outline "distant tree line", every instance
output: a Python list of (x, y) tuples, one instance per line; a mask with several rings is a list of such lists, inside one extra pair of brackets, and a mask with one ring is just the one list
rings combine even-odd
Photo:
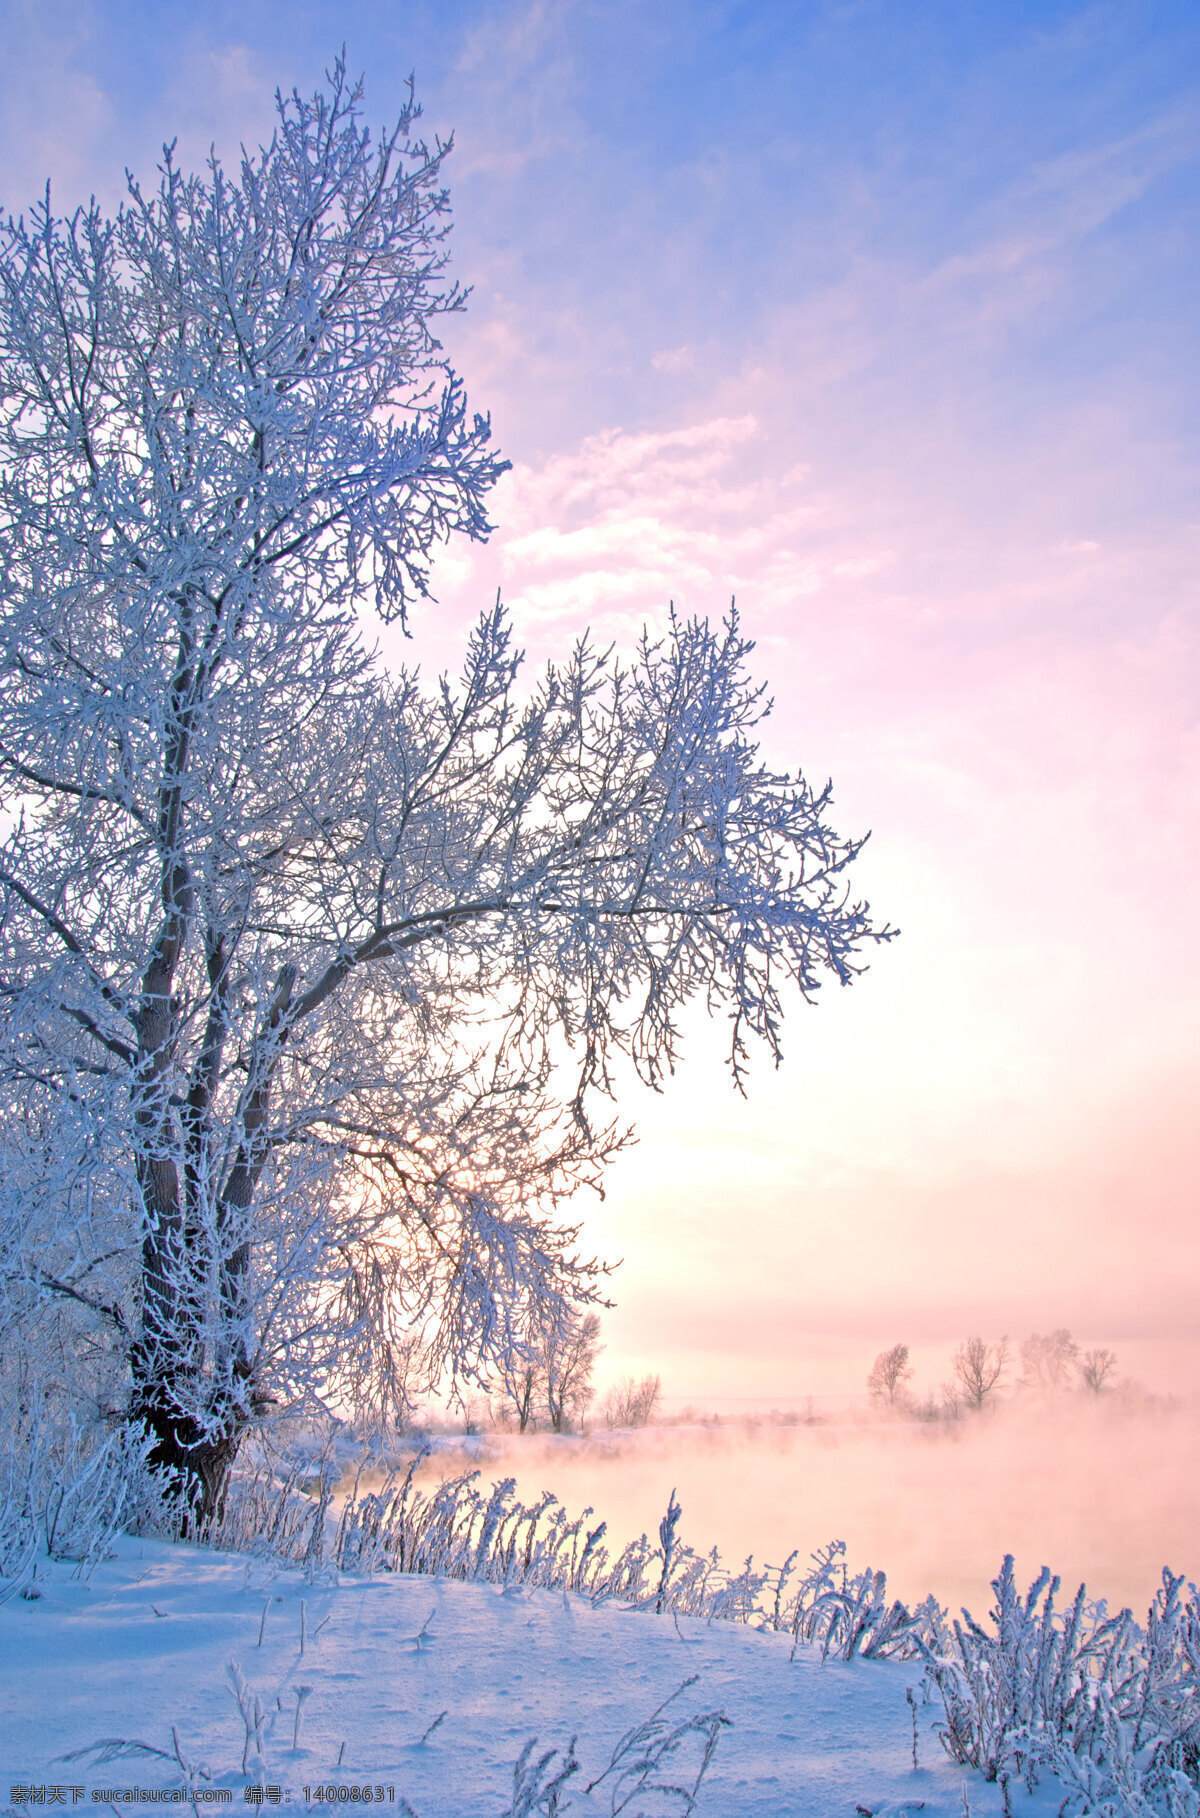
[[(963, 1410), (980, 1411), (992, 1404), (1009, 1380), (1013, 1363), (1012, 1347), (1006, 1335), (991, 1343), (977, 1333), (964, 1339), (952, 1356), (952, 1380), (942, 1384), (940, 1409), (932, 1396), (918, 1409), (908, 1388), (914, 1374), (907, 1344), (897, 1344), (877, 1355), (865, 1381), (873, 1402), (889, 1409), (957, 1417)], [(1018, 1345), (1019, 1373), (1011, 1384), (1016, 1392), (1049, 1404), (1065, 1392), (1074, 1391), (1098, 1397), (1115, 1387), (1116, 1354), (1105, 1346), (1082, 1350), (1066, 1328), (1043, 1334), (1035, 1333)]]

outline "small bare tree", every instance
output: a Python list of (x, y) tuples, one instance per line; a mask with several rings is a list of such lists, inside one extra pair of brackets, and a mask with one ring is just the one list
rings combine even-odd
[(462, 1428), (465, 1437), (475, 1436), (480, 1433), (487, 1414), (488, 1403), (484, 1397), (468, 1391), (461, 1396)]
[(546, 1331), (542, 1348), (542, 1366), (546, 1410), (552, 1430), (557, 1433), (565, 1431), (585, 1413), (594, 1396), (592, 1377), (597, 1356), (603, 1348), (599, 1343), (600, 1323), (598, 1314), (590, 1313), (560, 1321)]
[(961, 1418), (963, 1410), (963, 1396), (961, 1386), (957, 1381), (952, 1383), (942, 1382), (940, 1389), (940, 1407), (931, 1396), (929, 1400), (930, 1418), (941, 1418), (947, 1421), (956, 1421)]
[(893, 1407), (905, 1399), (905, 1385), (915, 1373), (909, 1363), (909, 1346), (898, 1343), (889, 1350), (880, 1353), (876, 1358), (867, 1379), (867, 1387), (873, 1399)]
[(968, 1408), (980, 1411), (995, 1392), (1007, 1367), (1009, 1356), (1008, 1337), (1002, 1337), (998, 1343), (989, 1345), (978, 1334), (965, 1339), (955, 1352), (953, 1363), (955, 1376), (961, 1389), (963, 1401)]
[(502, 1401), (506, 1415), (515, 1419), (518, 1431), (523, 1434), (536, 1420), (539, 1397), (539, 1366), (535, 1361), (517, 1358), (507, 1372), (503, 1388)]
[(1114, 1352), (1106, 1348), (1093, 1348), (1084, 1353), (1078, 1367), (1082, 1388), (1098, 1397), (1111, 1387), (1110, 1378), (1115, 1370), (1117, 1359)]
[(653, 1418), (661, 1397), (661, 1378), (656, 1374), (649, 1374), (639, 1380), (630, 1375), (623, 1378), (610, 1389), (605, 1399), (604, 1408), (605, 1423), (611, 1429), (639, 1427), (647, 1426)]
[(603, 1347), (599, 1343), (600, 1321), (597, 1313), (573, 1314), (555, 1323), (535, 1320), (517, 1344), (505, 1366), (499, 1387), (499, 1424), (514, 1425), (521, 1434), (545, 1420), (554, 1432), (563, 1432), (585, 1413), (594, 1396), (592, 1377), (595, 1361)]
[(1021, 1344), (1022, 1377), (1020, 1385), (1022, 1389), (1035, 1393), (1046, 1403), (1052, 1402), (1069, 1384), (1077, 1365), (1079, 1348), (1068, 1330), (1060, 1328), (1046, 1335), (1034, 1334)]

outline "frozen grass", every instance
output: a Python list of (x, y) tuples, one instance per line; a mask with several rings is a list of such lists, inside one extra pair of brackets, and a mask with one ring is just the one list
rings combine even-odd
[[(1044, 1572), (1023, 1596), (1009, 1557), (993, 1585), (995, 1603), (987, 1621), (953, 1620), (932, 1597), (913, 1607), (889, 1597), (883, 1572), (849, 1570), (841, 1541), (776, 1566), (728, 1568), (715, 1550), (700, 1554), (681, 1539), (682, 1511), (673, 1493), (654, 1542), (646, 1535), (613, 1552), (590, 1508), (574, 1519), (550, 1493), (523, 1503), (510, 1477), (484, 1488), (475, 1470), (421, 1488), (422, 1453), (366, 1491), (361, 1474), (335, 1511), (335, 1472), (308, 1458), (283, 1470), (265, 1459), (235, 1476), (221, 1518), (207, 1532), (208, 1557), (246, 1554), (244, 1593), (254, 1572), (294, 1568), (301, 1590), (284, 1638), (277, 1594), (253, 1604), (251, 1645), (263, 1662), (283, 1645), (294, 1649), (296, 1673), (271, 1704), (242, 1665), (228, 1664), (224, 1697), (237, 1709), (239, 1772), (262, 1781), (287, 1739), (293, 1761), (306, 1755), (305, 1729), (332, 1606), (326, 1608), (330, 1583), (460, 1581), (501, 1600), (540, 1594), (562, 1604), (671, 1618), (646, 1628), (695, 1648), (699, 1636), (751, 1629), (774, 1638), (791, 1664), (898, 1660), (917, 1673), (946, 1757), (994, 1788), (1000, 1811), (1057, 1810), (1066, 1818), (1200, 1818), (1200, 1604), (1195, 1587), (1167, 1572), (1144, 1625), (1080, 1593), (1060, 1610), (1058, 1581)], [(498, 1818), (580, 1811), (691, 1813), (729, 1720), (724, 1708), (686, 1708), (692, 1676), (602, 1747), (595, 1734), (542, 1744), (535, 1733), (509, 1755), (510, 1801)], [(1, 1591), (38, 1601), (48, 1581), (37, 1560), (55, 1559), (80, 1586), (105, 1561), (131, 1495), (115, 1452), (81, 1454), (37, 1515), (16, 1504), (18, 1538)], [(205, 1773), (173, 1721), (151, 1739), (109, 1731), (67, 1754), (94, 1765), (129, 1759), (171, 1767), (194, 1794)], [(427, 1757), (464, 1719), (449, 1697), (423, 1718), (412, 1747)], [(432, 1610), (391, 1644), (417, 1660), (437, 1652)], [(911, 1754), (917, 1773), (921, 1723), (910, 1676)], [(1041, 1782), (1054, 1805), (1028, 1805)], [(592, 1701), (610, 1692), (599, 1678), (586, 1688)], [(151, 1602), (151, 1625), (170, 1611)]]
[[(367, 1493), (356, 1482), (335, 1523), (328, 1513), (333, 1481), (320, 1473), (315, 1497), (300, 1492), (298, 1470), (280, 1480), (266, 1465), (236, 1480), (211, 1544), (239, 1552), (263, 1548), (316, 1574), (327, 1564), (353, 1574), (404, 1573), (570, 1593), (652, 1614), (738, 1624), (790, 1635), (793, 1647), (814, 1646), (823, 1660), (890, 1659), (918, 1661), (943, 1710), (940, 1735), (948, 1756), (1000, 1785), (1006, 1812), (1016, 1783), (1030, 1791), (1047, 1772), (1065, 1786), (1064, 1813), (1200, 1818), (1200, 1608), (1196, 1588), (1168, 1571), (1143, 1627), (1127, 1609), (1111, 1617), (1103, 1602), (1089, 1602), (1084, 1589), (1061, 1611), (1056, 1604), (1059, 1582), (1044, 1571), (1024, 1597), (1016, 1587), (1011, 1556), (992, 1585), (996, 1601), (988, 1622), (953, 1621), (932, 1597), (913, 1608), (887, 1596), (886, 1575), (870, 1569), (851, 1574), (837, 1540), (802, 1563), (795, 1552), (779, 1567), (727, 1569), (715, 1549), (702, 1555), (680, 1541), (681, 1508), (672, 1493), (654, 1545), (645, 1533), (614, 1556), (604, 1544), (606, 1526), (587, 1509), (574, 1520), (549, 1492), (529, 1506), (518, 1499), (512, 1477), (481, 1489), (477, 1470), (446, 1479), (427, 1493), (415, 1483), (423, 1453)], [(531, 1750), (519, 1765), (513, 1811), (550, 1811), (576, 1770), (565, 1756), (535, 1759)]]
[(45, 1417), (24, 1422), (6, 1421), (0, 1464), (0, 1604), (30, 1588), (37, 1557), (71, 1561), (85, 1578), (104, 1555), (121, 1528), (152, 1519), (159, 1504), (158, 1486), (144, 1465), (150, 1442), (137, 1443), (125, 1426), (107, 1432), (71, 1419), (56, 1423)]
[(989, 1629), (969, 1618), (917, 1639), (927, 1659), (927, 1673), (944, 1706), (943, 1743), (954, 1759), (976, 1768), (1003, 1788), (1006, 1812), (1012, 1782), (1023, 1780), (1030, 1789), (1047, 1767), (1071, 1790), (1064, 1808), (1111, 1818), (1153, 1813), (1188, 1818), (1200, 1813), (1200, 1614), (1196, 1588), (1167, 1571), (1143, 1629), (1127, 1609), (1112, 1617), (1103, 1602), (1089, 1602), (1083, 1587), (1062, 1612), (1054, 1607), (1060, 1581), (1044, 1570), (1023, 1598), (1017, 1590), (1010, 1556), (993, 1585), (996, 1598)]
[[(384, 1786), (384, 1805), (425, 1818), (496, 1818), (557, 1811), (575, 1818), (679, 1818), (695, 1808), (719, 1818), (824, 1818), (859, 1803), (889, 1810), (915, 1784), (938, 1818), (957, 1814), (960, 1770), (950, 1764), (914, 1783), (905, 1747), (902, 1668), (823, 1668), (811, 1654), (789, 1664), (786, 1636), (760, 1636), (737, 1624), (693, 1624), (655, 1621), (571, 1594), (396, 1574), (336, 1578), (173, 1543), (122, 1537), (86, 1584), (60, 1563), (38, 1573), (44, 1596), (0, 1610), (0, 1779), (9, 1786), (82, 1783), (91, 1794), (124, 1786), (196, 1788), (198, 1812), (223, 1788), (242, 1810), (255, 1785), (291, 1790), (293, 1805), (330, 1806), (330, 1789)], [(306, 1654), (300, 1657), (301, 1602), (308, 1616)], [(260, 1619), (264, 1593), (271, 1598), (265, 1633)]]

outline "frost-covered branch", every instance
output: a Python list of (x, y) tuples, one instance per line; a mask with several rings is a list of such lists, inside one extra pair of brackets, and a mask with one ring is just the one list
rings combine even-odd
[(93, 207), (62, 220), (45, 199), (0, 229), (0, 811), (0, 1321), (15, 1331), (50, 1296), (56, 1337), (105, 1406), (124, 1392), (133, 1424), (211, 1513), (246, 1425), (266, 1405), (384, 1407), (415, 1355), (452, 1378), (503, 1379), (535, 1330), (560, 1349), (598, 1295), (599, 1271), (561, 1210), (627, 1140), (605, 1106), (622, 1056), (655, 1088), (673, 1069), (690, 1004), (726, 1019), (732, 1079), (742, 1087), (752, 1038), (779, 1057), (785, 994), (852, 980), (879, 931), (846, 883), (859, 843), (832, 832), (829, 791), (764, 766), (755, 741), (766, 707), (739, 623), (676, 620), (625, 664), (584, 641), (528, 681), (500, 602), (478, 621), (457, 680), (387, 672), (360, 630), (365, 609), (403, 618), (443, 537), (486, 534), (483, 498), (502, 469), (433, 332), (463, 296), (445, 280), (445, 146), (420, 140), (412, 97), (382, 140), (361, 125), (361, 94), (339, 62), (319, 95), (279, 97), (276, 137), (237, 168), (184, 174), (167, 147), (155, 189), (131, 188), (115, 220)]

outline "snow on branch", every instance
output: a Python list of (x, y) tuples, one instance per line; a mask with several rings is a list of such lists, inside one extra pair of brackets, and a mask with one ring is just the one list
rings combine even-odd
[(19, 1331), (40, 1307), (94, 1400), (154, 1437), (153, 1463), (188, 1479), (196, 1506), (212, 1514), (246, 1425), (270, 1405), (381, 1407), (405, 1379), (416, 1340), (430, 1372), (496, 1380), (524, 1353), (522, 1333), (564, 1329), (597, 1296), (600, 1273), (561, 1208), (628, 1140), (603, 1105), (622, 1055), (656, 1088), (676, 1065), (684, 1009), (696, 1002), (727, 1021), (732, 1078), (743, 1086), (752, 1041), (779, 1058), (785, 993), (853, 979), (880, 930), (847, 882), (860, 843), (831, 829), (829, 791), (763, 765), (755, 740), (766, 706), (739, 622), (678, 619), (624, 665), (586, 640), (527, 684), (500, 603), (479, 619), (457, 680), (388, 674), (361, 634), (359, 607), (403, 614), (441, 537), (486, 534), (483, 498), (501, 469), (435, 339), (436, 318), (463, 300), (444, 280), (445, 152), (416, 137), (416, 104), (378, 141), (361, 124), (361, 94), (338, 62), (323, 94), (279, 98), (276, 137), (237, 169), (184, 174), (167, 147), (155, 191), (136, 184), (114, 221), (92, 208), (62, 221), (45, 200), (0, 229), (0, 923), (0, 1331)]

